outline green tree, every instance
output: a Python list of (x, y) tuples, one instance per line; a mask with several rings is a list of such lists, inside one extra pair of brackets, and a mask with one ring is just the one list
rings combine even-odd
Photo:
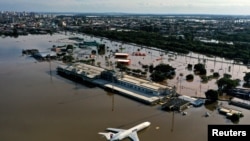
[(239, 80), (231, 80), (230, 78), (224, 77), (222, 78), (218, 80), (217, 80), (216, 84), (217, 83), (219, 90), (224, 91), (229, 89), (234, 88), (239, 85)]
[(234, 113), (233, 115), (228, 118), (231, 119), (232, 122), (238, 122), (241, 116), (239, 115), (241, 114)]
[(193, 80), (194, 78), (193, 74), (190, 74), (186, 76), (186, 80)]
[(209, 89), (209, 90), (205, 92), (205, 95), (207, 99), (213, 101), (217, 101), (219, 96), (218, 91), (211, 89)]
[(159, 82), (165, 80), (167, 78), (172, 78), (175, 74), (175, 68), (174, 68), (168, 64), (160, 64), (156, 66), (153, 70), (153, 71), (150, 76), (153, 81)]
[(222, 76), (225, 78), (226, 78), (230, 79), (232, 76), (233, 75), (229, 74), (226, 73)]
[(195, 64), (194, 67), (194, 71), (201, 75), (206, 75), (206, 71), (205, 66), (204, 64), (198, 63), (199, 64)]
[(69, 44), (68, 46), (67, 44), (66, 50), (70, 50), (69, 49), (73, 50), (73, 45)]
[(214, 78), (219, 78), (220, 76), (221, 75), (217, 72), (214, 72), (213, 75)]
[(152, 63), (149, 67), (149, 72), (152, 73), (154, 69), (154, 67)]
[(157, 82), (161, 82), (165, 80), (166, 78), (165, 74), (161, 72), (155, 71), (150, 75), (152, 81)]
[(245, 73), (245, 76), (243, 78), (245, 82), (249, 84), (250, 82), (250, 72)]
[(65, 62), (72, 62), (74, 59), (74, 57), (70, 55), (67, 55), (63, 56), (62, 60)]
[(208, 82), (209, 78), (208, 76), (203, 75), (201, 76), (200, 77), (202, 81), (200, 81), (204, 83)]
[(203, 54), (212, 55), (223, 57), (240, 61), (247, 64), (250, 58), (249, 54), (250, 50), (250, 44), (248, 44), (250, 29), (244, 29), (247, 31), (241, 32), (236, 32), (232, 34), (226, 34), (222, 32), (215, 31), (214, 37), (219, 40), (226, 41), (238, 41), (231, 45), (224, 43), (215, 44), (213, 43), (203, 43), (194, 39), (195, 35), (195, 29), (189, 28), (183, 33), (186, 38), (176, 38), (176, 36), (167, 36), (169, 37), (163, 36), (158, 32), (144, 32), (147, 31), (152, 31), (150, 26), (144, 26), (144, 31), (140, 30), (138, 31), (132, 30), (134, 31), (114, 31), (100, 30), (81, 27), (80, 32), (97, 36), (106, 37), (112, 40), (119, 40), (125, 42), (130, 42), (142, 45), (152, 46), (166, 50), (171, 51), (188, 54), (190, 50), (191, 51)]
[(161, 64), (157, 65), (154, 69), (156, 71), (165, 72), (168, 73), (166, 72), (171, 72), (175, 70), (175, 68), (174, 68), (168, 64)]
[(187, 70), (192, 70), (192, 66), (193, 68), (192, 64), (188, 64), (187, 68), (189, 69)]
[(205, 68), (201, 69), (200, 68), (199, 74), (202, 75), (206, 75), (207, 72)]

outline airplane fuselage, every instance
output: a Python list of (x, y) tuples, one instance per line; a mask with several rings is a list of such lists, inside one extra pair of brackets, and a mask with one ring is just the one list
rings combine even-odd
[(110, 140), (111, 141), (117, 141), (122, 140), (127, 137), (134, 132), (137, 132), (149, 126), (150, 124), (150, 122), (144, 122), (131, 128), (119, 133), (115, 134)]

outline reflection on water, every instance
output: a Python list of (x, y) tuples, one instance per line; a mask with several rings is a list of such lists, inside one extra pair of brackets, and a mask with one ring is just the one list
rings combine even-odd
[[(186, 109), (187, 115), (183, 116), (180, 112), (173, 113), (161, 111), (159, 105), (153, 106), (148, 106), (113, 93), (104, 90), (97, 87), (92, 88), (72, 81), (64, 78), (57, 75), (55, 69), (59, 63), (55, 61), (50, 62), (37, 62), (32, 58), (25, 56), (21, 56), (22, 49), (33, 48), (37, 48), (43, 50), (47, 50), (54, 45), (65, 44), (61, 42), (53, 42), (66, 37), (65, 35), (56, 35), (50, 36), (46, 35), (36, 36), (25, 37), (0, 39), (0, 62), (1, 66), (0, 75), (0, 87), (1, 91), (0, 96), (0, 136), (1, 140), (8, 141), (18, 140), (19, 141), (58, 141), (56, 140), (65, 141), (71, 140), (78, 141), (86, 140), (97, 141), (107, 140), (96, 133), (104, 130), (108, 127), (125, 128), (129, 128), (144, 121), (149, 121), (152, 123), (150, 127), (139, 133), (139, 138), (144, 141), (151, 141), (157, 139), (159, 141), (167, 140), (172, 141), (181, 140), (207, 140), (207, 124), (248, 124), (250, 115), (248, 110), (237, 107), (232, 107), (244, 112), (244, 117), (237, 123), (233, 123), (223, 115), (218, 114), (216, 108), (221, 102), (196, 108)], [(181, 77), (177, 82), (176, 78), (167, 82), (174, 84), (178, 83), (179, 91), (186, 92), (193, 95), (197, 90), (197, 95), (201, 95), (205, 89), (214, 87), (214, 80), (210, 81), (206, 84), (200, 83), (197, 75), (191, 84)], [(186, 65), (181, 62), (186, 60), (197, 64), (197, 60), (183, 56), (177, 56), (174, 64), (172, 60), (172, 65), (185, 74), (187, 74)], [(234, 65), (231, 72), (234, 78), (242, 78), (243, 72), (248, 70), (244, 66)], [(221, 73), (228, 70), (226, 69), (219, 70), (219, 68), (228, 68), (229, 65), (207, 61), (207, 66), (212, 66)], [(206, 112), (212, 113), (210, 117), (204, 117)], [(223, 106), (232, 106), (223, 101)], [(153, 57), (157, 52), (152, 51)], [(100, 41), (95, 38), (88, 38)], [(52, 71), (50, 72), (50, 66)]]
[(205, 103), (204, 107), (208, 110), (212, 112), (215, 112), (213, 111), (217, 110), (218, 106), (219, 105), (217, 101), (216, 102), (210, 103)]

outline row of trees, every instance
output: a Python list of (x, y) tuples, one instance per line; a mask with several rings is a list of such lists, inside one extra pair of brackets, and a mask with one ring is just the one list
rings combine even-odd
[[(97, 30), (85, 29), (81, 29), (80, 31), (85, 33), (90, 34), (97, 36), (106, 37), (113, 40), (117, 40), (125, 42), (131, 42), (147, 46), (153, 46), (168, 51), (172, 51), (186, 54), (190, 51), (196, 52), (198, 53), (212, 55), (222, 57), (239, 61), (241, 61), (246, 64), (247, 64), (249, 59), (250, 59), (250, 44), (242, 42), (234, 42), (234, 44), (221, 43), (217, 44), (213, 43), (204, 43), (197, 40), (194, 40), (192, 33), (186, 34), (185, 34), (184, 38), (180, 36), (164, 36), (158, 33), (149, 32), (141, 31), (115, 31)], [(222, 34), (218, 37), (222, 38)], [(230, 35), (225, 35), (226, 38)]]

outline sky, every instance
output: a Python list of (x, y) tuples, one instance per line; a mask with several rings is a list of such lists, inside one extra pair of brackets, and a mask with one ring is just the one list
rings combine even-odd
[(250, 0), (0, 0), (0, 11), (16, 11), (23, 12), (21, 11), (34, 12), (71, 12), (94, 13), (104, 13), (108, 12), (125, 13), (130, 13), (153, 14), (218, 14), (241, 15), (250, 15)]

